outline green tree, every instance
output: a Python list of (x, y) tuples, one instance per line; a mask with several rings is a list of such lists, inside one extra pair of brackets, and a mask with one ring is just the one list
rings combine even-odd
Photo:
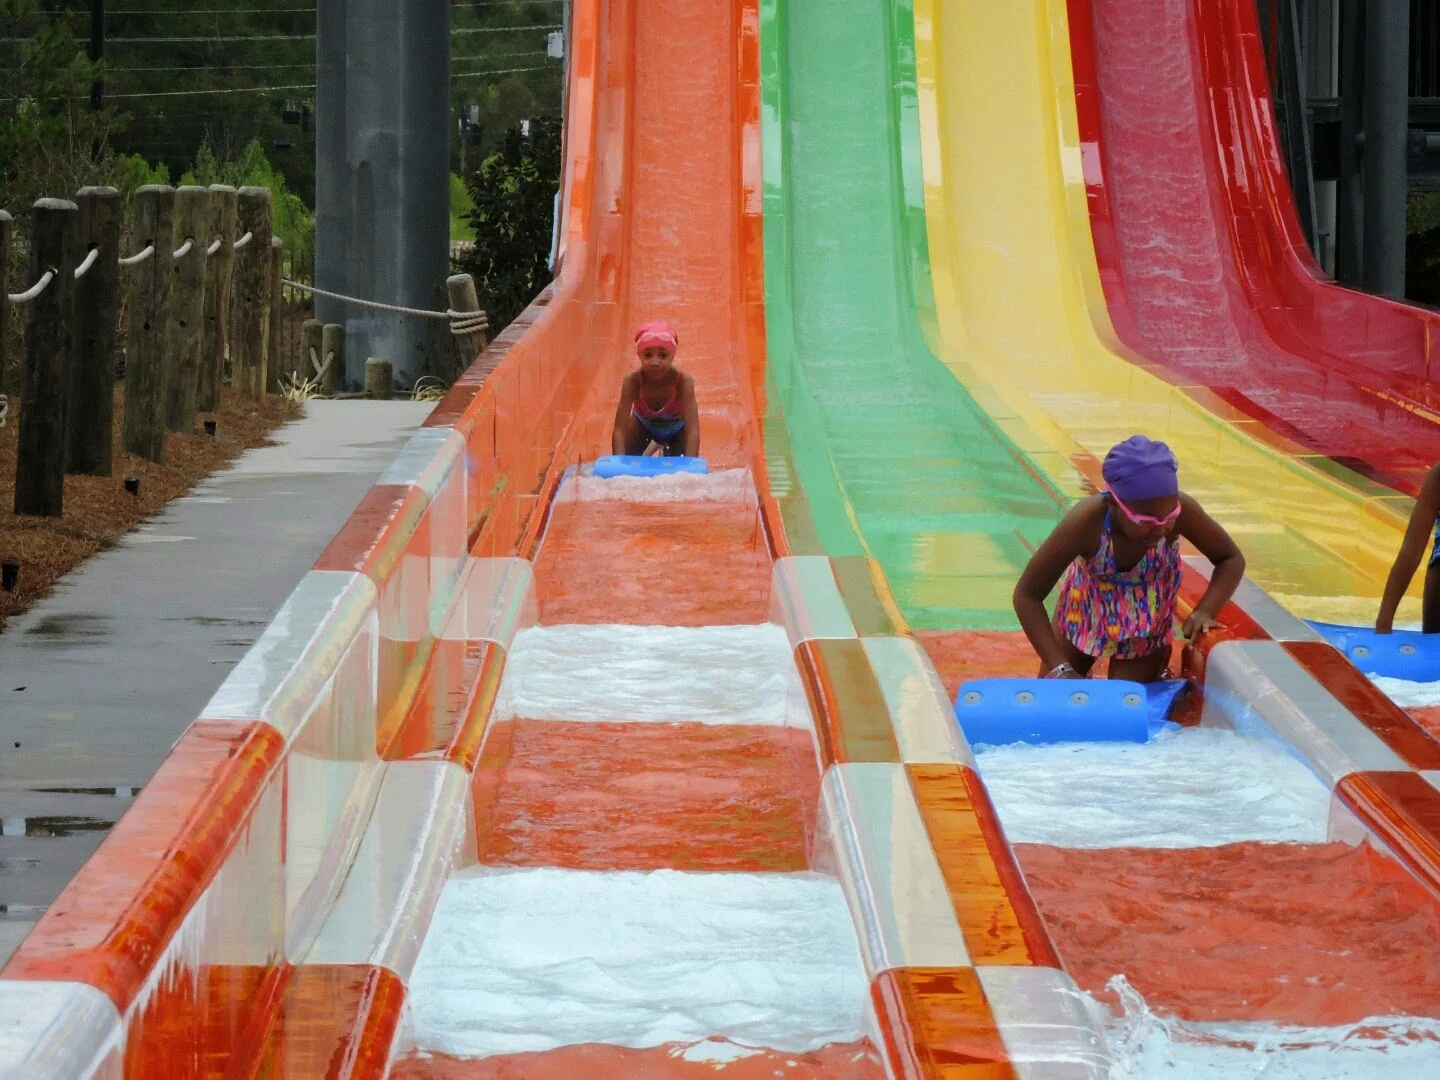
[(467, 214), (475, 234), (474, 252), (459, 262), (460, 269), (474, 276), (480, 298), (495, 332), (509, 324), (552, 278), (547, 262), (552, 239), (554, 200), (560, 181), (561, 122), (553, 117), (532, 120), (527, 138), (518, 126), (507, 132), (502, 148), (485, 159), (470, 181), (474, 209)]
[(71, 192), (106, 176), (106, 142), (114, 117), (110, 111), (91, 112), (89, 101), (90, 86), (103, 68), (90, 62), (66, 22), (42, 9), (38, 0), (0, 0), (0, 34), (4, 57), (0, 57), (0, 197), (5, 207), (19, 218), (37, 198)]

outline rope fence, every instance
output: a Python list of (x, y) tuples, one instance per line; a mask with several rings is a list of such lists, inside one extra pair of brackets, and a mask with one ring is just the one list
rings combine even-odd
[[(354, 297), (303, 282), (274, 230), (274, 199), (267, 188), (147, 185), (134, 194), (130, 235), (151, 238), (139, 252), (122, 257), (122, 198), (114, 188), (84, 188), (73, 200), (41, 199), (34, 206), (29, 241), (33, 265), (47, 269), (22, 293), (0, 293), (0, 386), (8, 382), (9, 313), (25, 309), (20, 436), (16, 466), (15, 513), (45, 516), (62, 515), (65, 474), (113, 475), (113, 431), (125, 451), (162, 463), (168, 434), (196, 432), (198, 415), (218, 410), (222, 386), (255, 400), (272, 393), (296, 400), (319, 395), (388, 398), (394, 393), (394, 367), (385, 357), (355, 357), (347, 368), (344, 325), (306, 319), (298, 344), (293, 336), (296, 296), (322, 297), (352, 307), (446, 323), (455, 347), (436, 348), (433, 372), (454, 378), (485, 348), (489, 324), (468, 274), (447, 278), (448, 306), (435, 310)], [(0, 282), (9, 277), (12, 218), (0, 210)], [(124, 380), (123, 422), (114, 424), (116, 377)], [(128, 315), (120, 342), (122, 301)]]
[(119, 259), (119, 265), (126, 267), (139, 265), (151, 257), (155, 251), (155, 247), (152, 242), (144, 249), (137, 254)]
[(19, 305), (28, 303), (38, 298), (46, 289), (56, 275), (54, 270), (47, 270), (34, 285), (21, 293), (13, 294), (7, 294), (7, 300), (12, 305)]
[(416, 317), (448, 321), (452, 334), (458, 337), (467, 336), (488, 329), (488, 317), (484, 311), (464, 311), (451, 308), (444, 311), (414, 308), (356, 298), (290, 279), (283, 278), (284, 284), (294, 289), (359, 307)]

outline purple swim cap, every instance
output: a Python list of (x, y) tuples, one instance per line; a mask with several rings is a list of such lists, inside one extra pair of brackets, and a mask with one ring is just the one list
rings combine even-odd
[(1107, 485), (1121, 501), (1128, 503), (1178, 494), (1177, 462), (1167, 444), (1140, 435), (1136, 435), (1112, 447), (1103, 462), (1102, 475)]

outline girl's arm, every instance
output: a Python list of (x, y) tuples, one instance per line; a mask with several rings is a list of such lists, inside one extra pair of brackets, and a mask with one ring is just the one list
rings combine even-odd
[(1191, 542), (1214, 565), (1209, 585), (1200, 601), (1183, 623), (1183, 632), (1186, 638), (1193, 641), (1199, 634), (1219, 626), (1216, 616), (1230, 599), (1242, 581), (1245, 569), (1245, 559), (1238, 546), (1223, 527), (1206, 513), (1194, 499), (1182, 493), (1180, 499), (1182, 510), (1177, 526), (1180, 535)]
[(1091, 497), (1077, 504), (1062, 520), (1034, 553), (1018, 581), (1013, 594), (1013, 606), (1023, 630), (1047, 670), (1053, 670), (1068, 661), (1070, 655), (1054, 631), (1044, 602), (1065, 570), (1076, 557), (1094, 555), (1100, 515), (1104, 512), (1100, 497)]
[(612, 453), (617, 456), (625, 454), (627, 447), (627, 433), (638, 382), (634, 371), (626, 374), (623, 380), (612, 435)]
[(1440, 511), (1440, 464), (1436, 464), (1427, 473), (1409, 520), (1405, 535), (1387, 580), (1375, 627), (1376, 633), (1391, 633), (1394, 616), (1424, 556), (1425, 550)]
[(685, 425), (685, 440), (684, 455), (690, 457), (698, 457), (700, 445), (700, 430), (698, 414), (698, 405), (695, 393), (693, 376), (683, 372), (681, 376), (680, 393)]

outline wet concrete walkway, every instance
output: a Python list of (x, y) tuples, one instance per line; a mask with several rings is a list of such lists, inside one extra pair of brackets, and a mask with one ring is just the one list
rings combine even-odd
[(229, 472), (218, 473), (113, 549), (102, 553), (62, 580), (54, 594), (0, 632), (0, 962), (10, 955), (30, 926), (99, 843), (235, 663), (249, 647), (367, 490), (433, 406), (428, 402), (309, 402), (306, 417), (276, 432), (276, 445), (246, 453)]

